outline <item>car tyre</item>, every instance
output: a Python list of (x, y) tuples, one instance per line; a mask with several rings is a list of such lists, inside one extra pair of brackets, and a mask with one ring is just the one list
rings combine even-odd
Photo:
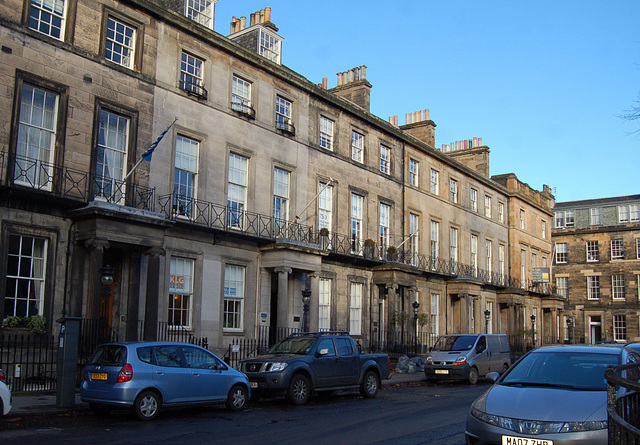
[(479, 377), (479, 376), (477, 368), (473, 367), (472, 367), (469, 372), (469, 375), (468, 380), (471, 385), (473, 385), (477, 384)]
[(229, 410), (234, 411), (240, 411), (244, 409), (246, 405), (247, 401), (249, 397), (247, 388), (241, 385), (236, 385), (231, 388), (226, 401), (226, 406)]
[(301, 374), (293, 376), (291, 381), (289, 387), (287, 394), (287, 400), (291, 403), (297, 405), (301, 405), (306, 404), (309, 398), (311, 390), (311, 386), (307, 377)]
[(376, 396), (380, 386), (380, 380), (377, 374), (373, 371), (367, 371), (362, 382), (360, 386), (360, 392), (362, 396), (368, 398), (372, 398)]
[(134, 413), (139, 420), (149, 421), (155, 419), (160, 409), (161, 403), (160, 399), (157, 393), (151, 390), (147, 390), (139, 394), (134, 403), (133, 408)]

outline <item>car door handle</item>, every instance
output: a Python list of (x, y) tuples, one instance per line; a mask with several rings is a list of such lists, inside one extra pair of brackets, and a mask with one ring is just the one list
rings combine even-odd
[(160, 375), (164, 375), (165, 373), (161, 371), (156, 371), (156, 374)]

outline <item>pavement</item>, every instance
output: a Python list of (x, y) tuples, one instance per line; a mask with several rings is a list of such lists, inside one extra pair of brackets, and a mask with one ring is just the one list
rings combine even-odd
[[(46, 392), (48, 393), (26, 393), (12, 394), (12, 410), (4, 417), (0, 418), (0, 431), (40, 426), (48, 424), (52, 418), (59, 416), (78, 417), (90, 412), (88, 404), (81, 401), (79, 394), (76, 394), (74, 406), (61, 408), (56, 405), (56, 393)], [(389, 386), (408, 386), (426, 382), (424, 373), (420, 371), (410, 373), (393, 372), (390, 379), (382, 380), (382, 387)]]

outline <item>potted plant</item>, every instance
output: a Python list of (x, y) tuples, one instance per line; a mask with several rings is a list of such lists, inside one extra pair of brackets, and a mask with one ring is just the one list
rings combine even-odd
[(24, 330), (29, 330), (34, 333), (39, 334), (45, 333), (46, 329), (46, 318), (41, 315), (35, 315), (30, 317), (14, 316), (7, 316), (2, 322), (2, 328), (14, 328)]
[(364, 254), (365, 258), (369, 259), (373, 259), (375, 255), (375, 241), (369, 238), (364, 241)]
[(396, 247), (394, 246), (389, 246), (387, 250), (387, 261), (396, 261), (397, 259), (397, 255), (398, 251)]
[(328, 238), (330, 233), (328, 229), (324, 227), (319, 230), (320, 242), (321, 248), (326, 250), (329, 245), (329, 238)]

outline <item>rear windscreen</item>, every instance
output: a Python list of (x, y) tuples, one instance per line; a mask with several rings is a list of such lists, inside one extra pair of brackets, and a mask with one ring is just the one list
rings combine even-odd
[(98, 347), (89, 361), (89, 364), (105, 366), (124, 366), (126, 359), (126, 347), (121, 345), (102, 345)]

